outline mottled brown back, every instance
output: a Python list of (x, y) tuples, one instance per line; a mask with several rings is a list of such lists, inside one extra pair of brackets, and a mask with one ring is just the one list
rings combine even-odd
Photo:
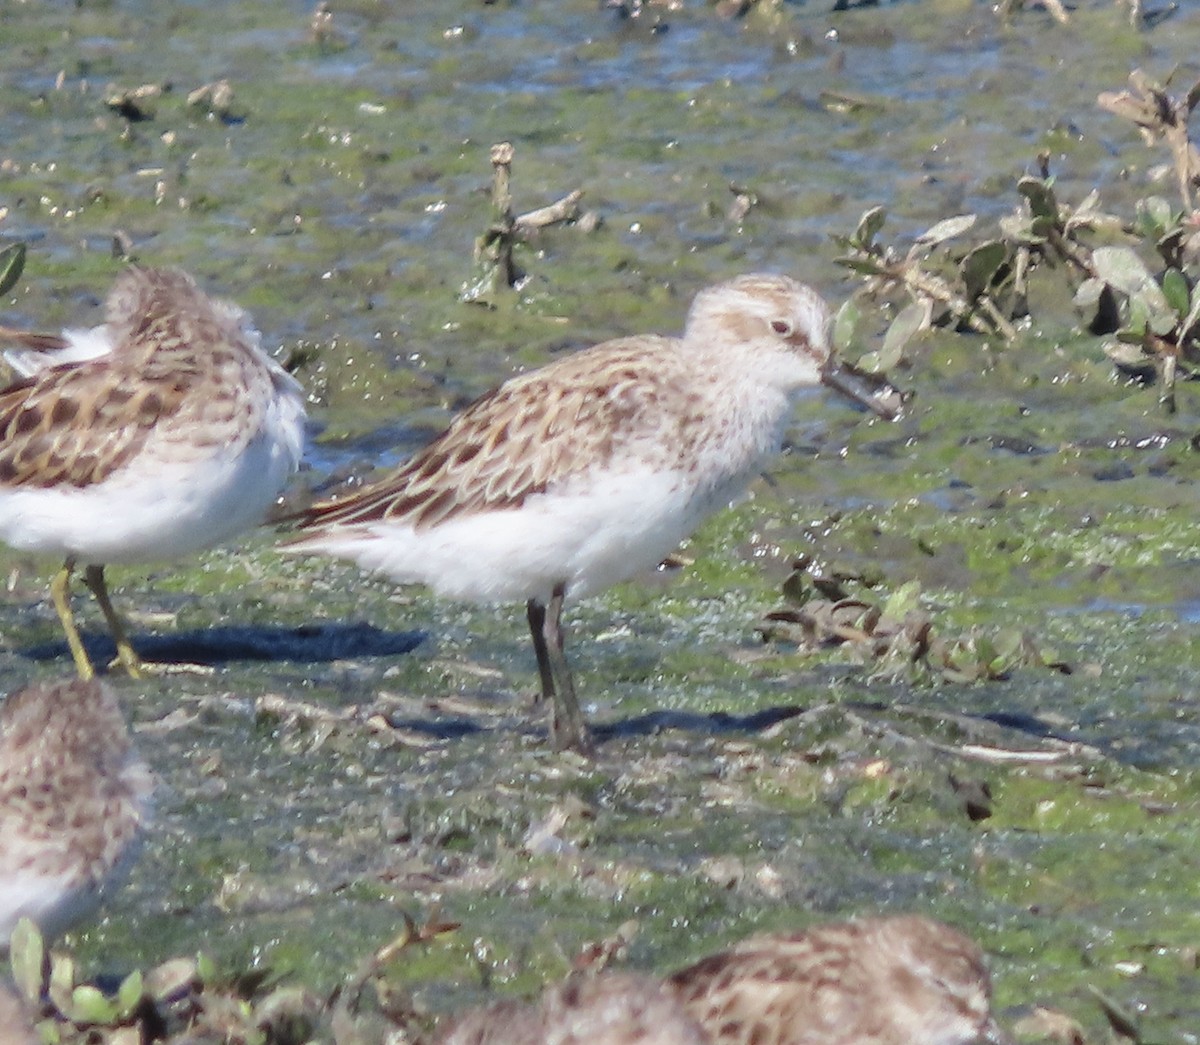
[(667, 981), (693, 1017), (717, 1045), (970, 1045), (986, 1040), (994, 1028), (990, 1015), (988, 975), (979, 948), (952, 928), (918, 916), (838, 923), (795, 934), (752, 938), (675, 973)]
[[(206, 296), (186, 273), (179, 270), (130, 268), (120, 275), (106, 302), (106, 326), (113, 345), (112, 354), (83, 362), (49, 366), (0, 390), (0, 484), (10, 487), (90, 486), (109, 477), (143, 450), (152, 436), (180, 444), (190, 440), (200, 452), (220, 441), (228, 444), (231, 427), (220, 422), (236, 416), (252, 420), (269, 396), (271, 377), (249, 342), (241, 310)], [(251, 423), (235, 435), (234, 442), (252, 437), (257, 426)]]
[[(557, 361), (527, 375), (517, 377), (471, 403), (444, 432), (389, 475), (351, 495), (311, 506), (299, 519), (303, 529), (397, 520), (423, 529), (456, 515), (518, 507), (529, 497), (591, 468), (603, 468), (618, 450), (655, 432), (665, 456), (682, 459), (704, 429), (703, 407), (699, 400), (678, 416), (658, 410), (659, 398), (678, 388), (685, 363), (677, 351), (678, 342), (666, 337), (616, 340)], [(662, 433), (664, 416), (676, 417), (675, 430)]]

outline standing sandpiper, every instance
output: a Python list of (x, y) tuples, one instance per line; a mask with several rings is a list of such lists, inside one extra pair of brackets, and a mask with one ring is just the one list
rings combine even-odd
[(109, 890), (121, 882), (134, 861), (143, 827), (150, 816), (152, 774), (134, 749), (113, 693), (99, 680), (72, 680), (32, 685), (9, 696), (0, 707), (0, 947), (6, 947), (16, 922), (25, 916), (38, 925), (44, 937), (51, 938), (88, 914)]
[(25, 376), (0, 392), (0, 538), (15, 549), (61, 556), (65, 563), (51, 584), (51, 594), (79, 675), (90, 679), (94, 671), (74, 622), (69, 596), (70, 575), (78, 562), (115, 639), (119, 663), (136, 676), (140, 663), (110, 602), (104, 578), (104, 564), (170, 560), (213, 545), (261, 522), (300, 460), (305, 412), (300, 385), (264, 352), (246, 314), (235, 305), (208, 297), (187, 274), (177, 270), (130, 268), (119, 277), (106, 302), (106, 323), (91, 330), (41, 336), (0, 328), (0, 339), (22, 346), (6, 357)]
[(439, 437), (386, 477), (342, 498), (315, 504), (300, 516), (303, 533), (285, 550), (322, 553), (349, 559), (402, 583), (425, 582), (440, 596), (483, 602), (525, 600), (544, 698), (553, 702), (552, 733), (556, 746), (591, 754), (593, 746), (563, 651), (563, 601), (596, 592), (662, 561), (708, 515), (730, 504), (779, 449), (796, 394), (831, 379), (828, 308), (815, 291), (783, 275), (744, 275), (698, 293), (680, 338), (645, 335), (612, 340), (512, 379), (467, 407)]

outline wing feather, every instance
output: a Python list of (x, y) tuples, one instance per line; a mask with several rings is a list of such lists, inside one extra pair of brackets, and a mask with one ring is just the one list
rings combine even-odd
[[(178, 270), (130, 269), (119, 277), (106, 302), (107, 323), (114, 347), (111, 356), (47, 367), (0, 390), (0, 485), (44, 488), (60, 485), (85, 487), (104, 480), (137, 454), (162, 420), (179, 418), (181, 431), (194, 420), (253, 407), (254, 395), (245, 386), (242, 313), (203, 294), (190, 277)], [(198, 387), (220, 384), (222, 396), (197, 394)]]
[(405, 522), (421, 530), (454, 516), (519, 507), (526, 499), (591, 468), (604, 466), (620, 448), (662, 426), (661, 402), (682, 375), (683, 362), (674, 339), (639, 337), (610, 342), (515, 378), (471, 403), (439, 436), (382, 479), (350, 495), (315, 504), (299, 516), (301, 529), (313, 530), (383, 521)]

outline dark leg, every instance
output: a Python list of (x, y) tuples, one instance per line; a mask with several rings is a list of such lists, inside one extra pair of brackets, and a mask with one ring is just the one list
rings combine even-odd
[(544, 699), (547, 693), (553, 701), (551, 732), (555, 748), (573, 750), (586, 757), (594, 757), (595, 751), (593, 740), (575, 693), (572, 676), (564, 654), (561, 617), (564, 595), (564, 585), (558, 585), (548, 606), (543, 606), (539, 600), (529, 600), (528, 615), (538, 661)]
[(541, 692), (534, 702), (539, 704), (547, 700), (554, 701), (556, 697), (555, 685), (544, 633), (546, 614), (546, 606), (539, 599), (530, 599), (527, 603), (527, 617), (537, 661), (541, 687)]

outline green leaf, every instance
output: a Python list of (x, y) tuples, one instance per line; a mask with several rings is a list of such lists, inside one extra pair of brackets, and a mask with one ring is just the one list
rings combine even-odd
[(976, 214), (966, 214), (944, 219), (938, 222), (916, 238), (915, 244), (923, 246), (935, 246), (954, 238), (969, 230), (975, 223), (977, 219)]
[(914, 580), (905, 583), (888, 597), (882, 608), (883, 615), (894, 620), (903, 620), (908, 613), (919, 608), (921, 586), (919, 581)]
[(131, 1016), (141, 1003), (145, 994), (143, 978), (141, 970), (136, 970), (124, 978), (118, 989), (117, 998), (118, 1020), (124, 1020)]
[[(929, 311), (929, 304), (914, 302), (904, 308), (897, 316), (888, 329), (870, 372), (885, 372), (895, 367), (902, 357), (904, 348), (914, 335), (928, 325)], [(866, 369), (866, 359), (861, 363)]]
[(1023, 215), (1014, 214), (1002, 216), (999, 220), (999, 225), (1003, 234), (1010, 240), (1019, 245), (1037, 246), (1045, 242), (1045, 237), (1034, 234), (1033, 220)]
[(832, 343), (835, 355), (841, 356), (853, 342), (855, 333), (861, 320), (861, 311), (855, 299), (851, 297), (845, 301), (839, 309), (834, 319), (832, 327)]
[(1177, 269), (1173, 267), (1165, 271), (1162, 278), (1162, 291), (1170, 307), (1180, 318), (1188, 313), (1190, 297), (1190, 290), (1186, 277)]
[(1190, 335), (1197, 322), (1200, 317), (1200, 293), (1194, 293), (1190, 308), (1185, 319), (1179, 329), (1179, 344), (1182, 347)]
[(1200, 104), (1200, 80), (1198, 80), (1189, 90), (1186, 96), (1185, 101), (1186, 108), (1189, 114), (1196, 108), (1197, 104)]
[(1152, 307), (1147, 307), (1149, 329), (1155, 334), (1161, 337), (1166, 337), (1174, 332), (1180, 320), (1174, 311), (1169, 309), (1159, 309)]
[(1018, 181), (1018, 190), (1028, 201), (1031, 213), (1036, 218), (1049, 219), (1052, 223), (1057, 223), (1059, 218), (1058, 206), (1056, 197), (1050, 184), (1042, 179), (1029, 176), (1025, 176)]
[(816, 590), (804, 569), (794, 568), (785, 580), (782, 587), (783, 594), (788, 601), (801, 605), (807, 603), (815, 594)]
[(1030, 223), (1030, 227), (1033, 235), (1044, 241), (1049, 238), (1056, 226), (1055, 221), (1051, 218), (1044, 216), (1035, 216)]
[(1001, 240), (993, 240), (980, 245), (968, 253), (961, 264), (961, 274), (968, 298), (973, 301), (989, 288), (1002, 265), (1009, 259), (1009, 246)]
[(883, 267), (873, 259), (863, 258), (846, 257), (835, 259), (835, 263), (867, 276), (874, 276), (883, 274)]
[(205, 953), (198, 953), (195, 962), (196, 976), (203, 985), (212, 986), (219, 978), (219, 971), (213, 958)]
[(64, 1014), (69, 1011), (71, 1004), (71, 999), (75, 984), (74, 964), (72, 959), (68, 956), (60, 954), (52, 954), (51, 959), (50, 977), (47, 992), (53, 1004)]
[(13, 929), (9, 945), (11, 969), (14, 981), (22, 996), (31, 1003), (35, 1003), (40, 999), (44, 981), (44, 965), (45, 951), (42, 937), (36, 925), (27, 918), (21, 918)]
[(1128, 321), (1117, 334), (1123, 340), (1143, 340), (1149, 325), (1149, 316), (1144, 301), (1140, 298), (1130, 298)]
[(113, 1001), (108, 998), (97, 988), (90, 984), (84, 984), (75, 988), (71, 996), (71, 1005), (64, 1012), (74, 1023), (86, 1025), (110, 1025), (115, 1021), (116, 1007)]
[(1100, 197), (1098, 190), (1092, 189), (1088, 194), (1077, 206), (1071, 219), (1076, 221), (1093, 215), (1098, 209)]
[(866, 211), (860, 218), (853, 237), (857, 244), (863, 247), (869, 247), (873, 245), (873, 241), (885, 222), (887, 214), (886, 208), (877, 206)]
[(1092, 309), (1097, 305), (1106, 285), (1101, 279), (1089, 278), (1080, 285), (1073, 299), (1073, 304), (1079, 309)]
[(1151, 196), (1138, 201), (1135, 208), (1137, 230), (1142, 235), (1156, 240), (1165, 234), (1177, 221), (1177, 216), (1171, 205), (1165, 198), (1158, 196)]
[(1109, 340), (1103, 343), (1102, 348), (1104, 354), (1119, 366), (1134, 368), (1145, 366), (1147, 362), (1147, 357), (1140, 337), (1126, 339), (1127, 332), (1119, 330), (1115, 340)]
[(1098, 277), (1130, 298), (1131, 317), (1135, 304), (1140, 304), (1147, 323), (1153, 322), (1155, 329), (1169, 317), (1172, 325), (1167, 330), (1173, 329), (1177, 319), (1162, 290), (1138, 255), (1131, 248), (1120, 246), (1098, 247), (1093, 253), (1093, 261)]
[(7, 294), (18, 281), (23, 271), (26, 257), (26, 248), (24, 243), (14, 243), (0, 252), (0, 295)]

